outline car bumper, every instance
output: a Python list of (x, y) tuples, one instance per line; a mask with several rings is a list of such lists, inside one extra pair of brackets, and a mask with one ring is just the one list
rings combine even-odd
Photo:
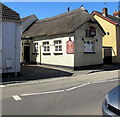
[(107, 107), (105, 103), (106, 102), (103, 102), (102, 109), (103, 117), (120, 117), (120, 116), (117, 115), (110, 111)]

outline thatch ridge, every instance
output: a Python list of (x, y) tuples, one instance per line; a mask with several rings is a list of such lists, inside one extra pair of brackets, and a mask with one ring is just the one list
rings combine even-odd
[(77, 9), (64, 13), (51, 17), (43, 19), (37, 21), (36, 23), (48, 21), (57, 19), (65, 16), (75, 14), (73, 13), (80, 11), (78, 10), (82, 10), (79, 8)]

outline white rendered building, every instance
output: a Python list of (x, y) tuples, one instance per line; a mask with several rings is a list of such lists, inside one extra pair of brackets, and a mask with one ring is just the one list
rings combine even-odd
[(4, 78), (4, 75), (9, 74), (13, 74), (17, 76), (20, 71), (20, 46), (21, 38), (20, 21), (20, 17), (18, 13), (17, 13), (13, 10), (9, 8), (5, 5), (1, 3), (0, 4), (0, 17), (1, 15), (0, 20), (0, 74), (4, 74), (3, 75)]

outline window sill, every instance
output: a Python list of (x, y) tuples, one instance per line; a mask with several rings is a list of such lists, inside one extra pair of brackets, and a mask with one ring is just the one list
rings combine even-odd
[(39, 55), (39, 53), (34, 53), (36, 52), (32, 53), (32, 55)]
[(62, 55), (64, 53), (62, 52), (55, 52), (52, 54), (58, 55)]
[(97, 52), (84, 52), (84, 54), (95, 54)]
[(88, 35), (85, 36), (88, 37), (95, 37), (97, 35), (92, 36)]
[(41, 54), (45, 55), (51, 55), (51, 53), (49, 52), (45, 52)]

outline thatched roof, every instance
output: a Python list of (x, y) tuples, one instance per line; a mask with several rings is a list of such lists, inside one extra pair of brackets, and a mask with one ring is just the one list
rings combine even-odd
[(20, 22), (20, 18), (19, 14), (10, 8), (0, 2), (0, 20), (5, 21), (16, 22)]
[(77, 9), (72, 11), (67, 12), (63, 14), (58, 15), (53, 17), (40, 20), (39, 20), (35, 23), (27, 30), (23, 33), (22, 38), (26, 38), (42, 36), (49, 36), (63, 34), (71, 33), (75, 31), (77, 29), (83, 24), (91, 19), (92, 21), (97, 22), (93, 17), (93, 16), (88, 13), (87, 11), (80, 8)]

